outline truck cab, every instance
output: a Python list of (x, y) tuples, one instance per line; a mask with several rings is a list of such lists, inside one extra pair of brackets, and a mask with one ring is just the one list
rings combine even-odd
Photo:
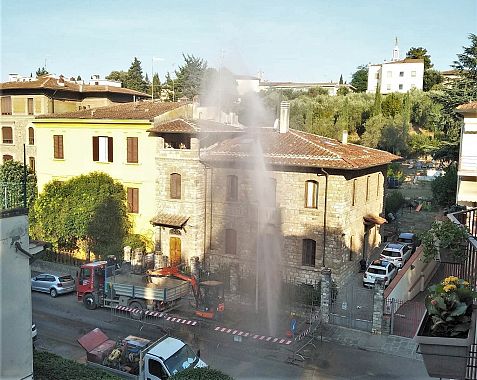
[(188, 368), (194, 368), (207, 367), (207, 364), (201, 360), (199, 356), (185, 343), (175, 338), (167, 337), (151, 348), (144, 356), (144, 373), (146, 379), (155, 380), (164, 380)]
[(107, 262), (105, 261), (99, 261), (81, 265), (77, 278), (77, 282), (76, 286), (77, 292), (77, 297), (78, 301), (82, 301), (88, 309), (95, 309), (101, 302), (101, 297), (104, 297), (104, 290)]

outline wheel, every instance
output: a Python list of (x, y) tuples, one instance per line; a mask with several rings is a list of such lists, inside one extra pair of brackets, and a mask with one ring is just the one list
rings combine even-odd
[(92, 294), (86, 294), (88, 295), (84, 296), (83, 301), (84, 304), (87, 309), (92, 310), (96, 309), (97, 305), (95, 300)]
[(57, 297), (58, 294), (55, 288), (52, 288), (50, 291), (50, 296), (54, 298)]
[(131, 318), (137, 320), (142, 320), (144, 316), (144, 311), (145, 307), (139, 302), (138, 301), (134, 301), (129, 304), (129, 308), (130, 307), (137, 310), (133, 311), (131, 311), (130, 314)]

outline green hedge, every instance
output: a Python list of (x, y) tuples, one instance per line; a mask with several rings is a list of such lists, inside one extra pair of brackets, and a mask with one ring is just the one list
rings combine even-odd
[(177, 374), (171, 377), (170, 376), (170, 380), (234, 380), (231, 376), (227, 375), (220, 371), (215, 369), (209, 368), (191, 368), (193, 369), (188, 369)]
[(34, 350), (33, 367), (35, 380), (89, 380), (93, 379), (98, 380), (121, 380), (121, 378), (106, 372), (88, 367), (84, 365), (71, 360), (65, 359), (57, 355), (47, 352)]

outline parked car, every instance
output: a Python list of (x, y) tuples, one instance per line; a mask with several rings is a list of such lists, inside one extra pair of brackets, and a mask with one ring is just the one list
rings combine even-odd
[(366, 271), (363, 276), (363, 286), (368, 287), (373, 287), (378, 279), (384, 281), (385, 286), (388, 286), (397, 273), (397, 267), (390, 262), (386, 260), (377, 259), (372, 262), (368, 267)]
[(387, 243), (380, 255), (380, 258), (388, 261), (398, 268), (402, 268), (406, 261), (410, 258), (411, 254), (411, 248), (407, 245), (399, 243)]
[(416, 248), (420, 245), (419, 239), (415, 233), (403, 232), (405, 233), (400, 233), (400, 234), (397, 240), (398, 243), (404, 244), (411, 248), (411, 254), (415, 252)]
[(36, 325), (33, 321), (32, 326), (32, 339), (33, 345), (37, 339), (37, 330)]
[(36, 276), (31, 279), (31, 286), (32, 290), (49, 293), (51, 297), (55, 297), (60, 294), (69, 293), (75, 291), (75, 281), (71, 275), (55, 275), (43, 273)]

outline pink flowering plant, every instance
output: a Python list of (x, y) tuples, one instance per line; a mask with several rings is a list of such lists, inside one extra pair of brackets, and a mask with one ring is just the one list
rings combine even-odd
[(470, 288), (470, 283), (454, 276), (446, 277), (442, 282), (430, 286), (428, 290), (429, 294), (426, 298), (426, 307), (429, 315), (431, 316), (432, 322), (429, 333), (433, 336), (448, 337), (466, 337), (471, 325), (472, 306), (474, 298), (477, 298), (477, 293)]

